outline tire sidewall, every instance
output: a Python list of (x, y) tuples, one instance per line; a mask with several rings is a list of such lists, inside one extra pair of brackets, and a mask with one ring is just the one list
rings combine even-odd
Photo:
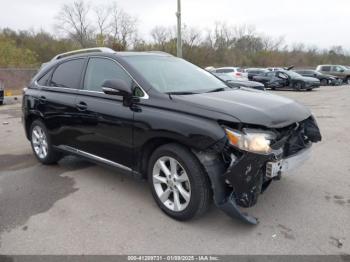
[[(193, 168), (189, 168), (187, 161), (177, 154), (176, 152), (168, 150), (164, 148), (164, 149), (157, 151), (151, 156), (148, 168), (148, 181), (151, 188), (152, 194), (161, 210), (172, 217), (178, 220), (187, 220), (195, 215), (198, 208), (200, 204), (200, 197), (202, 193), (201, 190), (199, 181), (196, 181), (196, 178), (202, 176), (200, 171)], [(185, 170), (189, 179), (191, 190), (191, 196), (190, 201), (186, 208), (180, 212), (176, 212), (169, 209), (161, 202), (155, 190), (153, 183), (153, 169), (155, 164), (158, 159), (165, 156), (171, 157), (176, 159)], [(191, 154), (191, 152), (187, 152)]]

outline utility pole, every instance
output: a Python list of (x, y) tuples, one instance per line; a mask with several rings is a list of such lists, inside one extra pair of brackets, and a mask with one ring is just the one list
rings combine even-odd
[(177, 57), (183, 58), (182, 57), (182, 46), (181, 29), (181, 0), (177, 0), (177, 14), (176, 12), (177, 20)]

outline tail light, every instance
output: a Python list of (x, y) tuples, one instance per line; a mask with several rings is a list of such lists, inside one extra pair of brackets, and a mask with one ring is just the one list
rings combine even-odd
[(236, 72), (236, 76), (241, 76), (243, 75), (239, 72)]

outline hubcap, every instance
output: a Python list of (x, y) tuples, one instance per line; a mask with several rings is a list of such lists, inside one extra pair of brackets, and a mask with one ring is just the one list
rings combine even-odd
[(158, 159), (155, 164), (153, 168), (153, 185), (156, 193), (160, 201), (169, 209), (173, 211), (178, 212), (183, 211), (188, 205), (190, 201), (191, 195), (191, 190), (190, 183), (189, 179), (185, 170), (176, 159), (171, 157), (165, 156)]
[(47, 139), (45, 134), (43, 130), (40, 126), (36, 126), (33, 128), (32, 135), (32, 142), (35, 153), (40, 159), (44, 159), (47, 156), (48, 152), (48, 148)]

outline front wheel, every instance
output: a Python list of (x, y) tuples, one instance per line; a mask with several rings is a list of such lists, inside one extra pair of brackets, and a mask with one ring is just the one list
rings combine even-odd
[(61, 157), (61, 153), (58, 152), (53, 149), (49, 135), (45, 126), (40, 120), (37, 120), (32, 123), (30, 130), (30, 136), (32, 149), (37, 159), (42, 163), (47, 165), (56, 163)]
[(148, 172), (148, 179), (154, 199), (163, 212), (169, 216), (177, 220), (184, 221), (203, 214), (209, 206), (211, 198), (211, 192), (209, 180), (203, 168), (193, 153), (185, 147), (175, 144), (169, 144), (160, 147), (155, 151), (151, 157)]

